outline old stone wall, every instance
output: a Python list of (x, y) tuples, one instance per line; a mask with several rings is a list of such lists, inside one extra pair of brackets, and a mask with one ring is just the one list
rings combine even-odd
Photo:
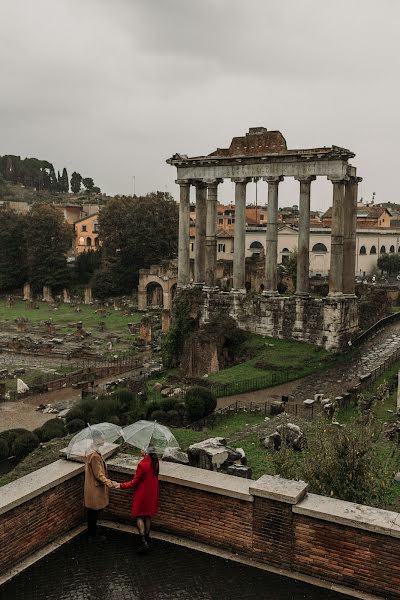
[(293, 339), (310, 342), (328, 349), (337, 349), (345, 345), (355, 334), (358, 330), (358, 302), (356, 298), (329, 299), (289, 297), (280, 296), (268, 297), (251, 294), (220, 293), (205, 293), (201, 322), (205, 323), (209, 321), (212, 315), (223, 311), (233, 317), (241, 329), (272, 337)]

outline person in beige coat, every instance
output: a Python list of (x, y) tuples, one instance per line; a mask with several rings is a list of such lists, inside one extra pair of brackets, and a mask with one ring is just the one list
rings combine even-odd
[(104, 460), (98, 449), (104, 444), (104, 439), (101, 433), (94, 428), (92, 432), (93, 442), (93, 448), (86, 457), (85, 466), (84, 499), (84, 505), (87, 509), (88, 538), (90, 542), (103, 541), (105, 536), (97, 536), (97, 523), (99, 511), (105, 508), (109, 503), (109, 488), (116, 488), (118, 484), (108, 478), (107, 468)]

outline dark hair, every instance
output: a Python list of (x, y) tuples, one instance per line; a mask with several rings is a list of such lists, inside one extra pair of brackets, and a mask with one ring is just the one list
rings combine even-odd
[(157, 454), (153, 452), (149, 452), (150, 460), (151, 458), (151, 463), (154, 475), (157, 476), (158, 476), (159, 472), (159, 462)]

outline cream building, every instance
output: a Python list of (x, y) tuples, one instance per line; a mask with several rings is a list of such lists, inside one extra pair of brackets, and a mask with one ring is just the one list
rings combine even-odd
[[(377, 261), (380, 254), (400, 253), (400, 230), (388, 229), (370, 229), (362, 228), (357, 230), (356, 237), (356, 250), (355, 275), (366, 276), (377, 268)], [(329, 270), (331, 246), (331, 228), (310, 228), (310, 276), (320, 275), (327, 276)], [(297, 249), (298, 241), (298, 232), (297, 228), (284, 225), (278, 229), (278, 264), (282, 264), (291, 251)], [(255, 254), (264, 255), (266, 244), (266, 227), (247, 227), (245, 241), (246, 257), (250, 257)], [(219, 229), (217, 235), (217, 260), (233, 260), (234, 250), (234, 238), (233, 233)], [(191, 235), (190, 244), (190, 258), (194, 260), (194, 235)]]

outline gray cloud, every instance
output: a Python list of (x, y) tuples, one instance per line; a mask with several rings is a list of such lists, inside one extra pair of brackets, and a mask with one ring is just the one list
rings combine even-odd
[[(244, 134), (250, 126), (259, 125), (281, 130), (291, 148), (336, 144), (351, 148), (357, 155), (354, 162), (363, 178), (362, 194), (370, 198), (374, 190), (379, 201), (396, 201), (397, 139), (400, 118), (398, 109), (400, 56), (397, 28), (400, 15), (398, 0), (283, 0), (123, 0), (20, 0), (0, 6), (0, 70), (2, 77), (0, 100), (0, 152), (41, 157), (91, 176), (107, 193), (131, 193), (134, 174), (138, 193), (160, 189), (176, 192), (174, 171), (164, 160), (176, 151), (196, 155), (230, 144), (232, 136)], [(313, 206), (323, 208), (330, 204), (331, 187), (325, 181), (314, 185)], [(297, 185), (286, 181), (282, 187), (282, 203), (297, 203)], [(232, 185), (226, 182), (222, 189), (223, 200), (231, 201)], [(266, 191), (260, 186), (261, 198)]]

